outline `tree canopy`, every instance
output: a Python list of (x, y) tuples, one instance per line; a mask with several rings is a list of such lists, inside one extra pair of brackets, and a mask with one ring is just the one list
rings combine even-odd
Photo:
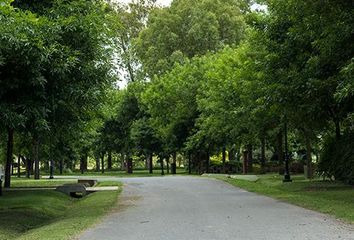
[[(5, 1), (0, 6), (0, 126), (4, 141), (0, 152), (6, 152), (6, 186), (9, 186), (10, 169), (14, 151), (27, 156), (28, 162), (35, 162), (35, 176), (39, 178), (39, 169), (46, 169), (50, 163), (60, 169), (76, 167), (78, 158), (81, 170), (86, 170), (88, 159), (95, 159), (96, 169), (104, 169), (104, 161), (112, 168), (112, 156), (117, 160), (114, 166), (131, 170), (134, 164), (141, 166), (144, 159), (152, 172), (152, 160), (159, 160), (162, 168), (169, 165), (171, 157), (175, 167), (177, 157), (184, 159), (184, 165), (189, 171), (212, 172), (251, 171), (257, 172), (276, 171), (282, 172), (283, 162), (290, 163), (290, 171), (306, 166), (308, 177), (312, 176), (314, 167), (319, 175), (354, 182), (354, 166), (351, 150), (354, 125), (353, 118), (354, 100), (353, 89), (354, 17), (353, 3), (345, 0), (334, 1), (326, 0), (274, 0), (260, 1), (264, 10), (254, 10), (254, 1), (234, 0), (174, 0), (169, 7), (158, 6), (154, 0), (137, 0), (127, 4), (101, 0), (89, 1), (79, 0), (27, 1)], [(125, 89), (118, 89), (117, 80), (123, 80), (129, 83)], [(347, 171), (340, 170), (343, 165)]]

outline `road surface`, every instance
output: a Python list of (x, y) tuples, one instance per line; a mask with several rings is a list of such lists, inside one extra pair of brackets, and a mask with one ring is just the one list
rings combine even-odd
[(124, 189), (120, 199), (119, 207), (99, 224), (83, 233), (78, 239), (85, 240), (115, 240), (119, 239), (126, 240), (235, 240), (333, 240), (337, 239), (348, 240), (354, 240), (354, 226), (344, 224), (328, 216), (278, 201), (270, 198), (247, 192), (220, 181), (208, 178), (181, 176), (174, 177), (120, 178), (119, 180), (124, 182)]

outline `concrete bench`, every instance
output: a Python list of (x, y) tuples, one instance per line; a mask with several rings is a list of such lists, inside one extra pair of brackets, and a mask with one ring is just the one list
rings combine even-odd
[(78, 184), (82, 184), (86, 186), (87, 187), (92, 187), (97, 184), (97, 180), (87, 179), (79, 179), (78, 182)]
[(85, 185), (81, 184), (65, 184), (67, 185), (60, 186), (56, 188), (56, 192), (57, 191), (61, 192), (75, 198), (80, 198), (85, 196), (87, 192), (86, 193), (86, 189)]

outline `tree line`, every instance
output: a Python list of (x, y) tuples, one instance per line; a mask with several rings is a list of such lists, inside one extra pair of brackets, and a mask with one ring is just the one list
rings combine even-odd
[(151, 9), (146, 24), (131, 42), (131, 49), (139, 67), (127, 88), (120, 91), (121, 105), (115, 116), (107, 121), (101, 136), (108, 139), (121, 139), (110, 151), (123, 152), (129, 162), (133, 154), (145, 156), (148, 160), (153, 153), (168, 165), (170, 161), (175, 165), (176, 153), (182, 154), (187, 161), (186, 165), (200, 173), (211, 171), (211, 157), (219, 154), (223, 164), (222, 171), (226, 171), (228, 163), (243, 159), (243, 172), (252, 172), (254, 164), (260, 165), (260, 172), (270, 171), (270, 164), (276, 162), (281, 172), (286, 157), (295, 165), (301, 160), (306, 167), (306, 175), (311, 178), (315, 172), (323, 176), (353, 182), (353, 104), (353, 3), (346, 1), (282, 1), (276, 0), (262, 1), (262, 10), (255, 10), (254, 2), (233, 0), (223, 1), (196, 0), (192, 1), (174, 0), (170, 7)]
[[(75, 168), (78, 161), (82, 172), (86, 170), (88, 157), (95, 159), (96, 171), (112, 167), (112, 156), (120, 156), (122, 165), (131, 174), (134, 161), (145, 160), (150, 171), (153, 172), (153, 158), (158, 158), (162, 172), (166, 164), (175, 174), (177, 157), (184, 156), (186, 169), (200, 173), (213, 171), (215, 155), (221, 162), (220, 171), (266, 172), (283, 169), (284, 160), (289, 158), (294, 167), (297, 161), (304, 161), (309, 178), (315, 171), (323, 176), (352, 182), (354, 177), (353, 66), (354, 38), (353, 3), (345, 0), (334, 1), (274, 0), (261, 1), (262, 9), (256, 10), (253, 1), (239, 0), (174, 0), (170, 7), (160, 7), (152, 0), (134, 1), (127, 5), (114, 2), (71, 0), (24, 1), (17, 0), (0, 4), (0, 82), (0, 126), (3, 142), (1, 149), (6, 157), (6, 186), (10, 185), (10, 170), (14, 152), (26, 162), (28, 176), (34, 163), (34, 176), (39, 179), (39, 169), (54, 167), (62, 173), (65, 168)], [(119, 90), (114, 85), (118, 78), (129, 80), (127, 88)], [(289, 151), (285, 148), (289, 141)]]

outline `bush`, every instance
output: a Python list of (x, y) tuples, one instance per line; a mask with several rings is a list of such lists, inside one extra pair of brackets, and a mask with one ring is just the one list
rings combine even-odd
[(324, 147), (321, 156), (318, 168), (319, 174), (325, 177), (334, 178), (338, 180), (353, 184), (354, 182), (354, 145), (353, 147), (354, 139), (354, 133), (352, 132), (344, 135), (338, 140), (334, 137), (330, 137), (325, 140)]

